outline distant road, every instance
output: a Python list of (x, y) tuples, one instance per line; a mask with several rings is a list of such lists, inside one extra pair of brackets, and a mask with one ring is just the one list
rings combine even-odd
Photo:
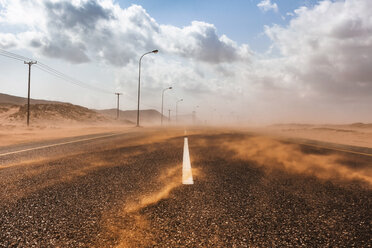
[[(244, 247), (368, 247), (372, 242), (372, 188), (364, 182), (356, 180), (331, 179), (323, 180), (311, 175), (291, 173), (281, 169), (266, 170), (264, 164), (259, 164), (257, 160), (241, 159), (226, 144), (238, 144), (252, 136), (244, 133), (189, 131), (188, 141), (194, 184), (182, 185), (182, 162), (184, 146), (184, 130), (143, 130), (125, 133), (106, 133), (10, 147), (0, 149), (0, 247)], [(370, 168), (372, 157), (356, 153), (334, 151), (320, 147), (309, 147), (307, 143), (301, 150), (305, 156), (339, 153), (343, 158), (342, 165), (355, 170)]]

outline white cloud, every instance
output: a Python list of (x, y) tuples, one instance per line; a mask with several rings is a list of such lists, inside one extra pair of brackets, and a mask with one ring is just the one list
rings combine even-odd
[(9, 48), (13, 47), (17, 45), (17, 40), (15, 35), (11, 33), (0, 33), (0, 48), (6, 49)]
[(263, 0), (256, 5), (260, 8), (259, 9), (265, 12), (272, 10), (276, 12), (278, 12), (278, 7), (276, 3), (272, 3), (271, 0)]
[[(47, 56), (65, 59), (75, 63), (83, 63), (92, 60), (102, 60), (117, 66), (122, 66), (137, 58), (139, 53), (157, 48), (166, 52), (185, 57), (214, 64), (249, 59), (250, 53), (247, 45), (240, 46), (224, 35), (219, 36), (214, 25), (195, 21), (189, 26), (181, 28), (173, 26), (158, 24), (141, 6), (133, 5), (126, 9), (121, 9), (119, 5), (111, 1), (94, 1), (82, 0), (73, 2), (62, 0), (57, 1), (45, 0), (31, 1), (24, 5), (22, 0), (5, 1), (4, 10), (0, 15), (3, 22), (12, 25), (20, 25), (29, 27), (27, 32), (36, 32), (34, 39), (21, 41), (27, 44), (33, 49)], [(22, 18), (29, 11), (41, 14), (32, 20)], [(17, 33), (17, 37), (23, 34)]]
[(227, 36), (223, 35), (219, 37), (216, 29), (214, 25), (203, 22), (194, 21), (192, 24), (181, 29), (173, 26), (161, 26), (159, 40), (156, 42), (166, 51), (186, 57), (195, 59), (211, 63), (215, 63), (232, 62), (242, 60), (248, 60), (251, 52), (249, 50), (247, 45), (238, 46), (236, 42), (230, 40)]
[(271, 27), (266, 27), (266, 33), (272, 40), (286, 60), (287, 70), (284, 72), (296, 77), (297, 81), (307, 86), (320, 95), (339, 97), (338, 99), (358, 101), (361, 96), (369, 95), (372, 90), (372, 47), (372, 22), (369, 11), (372, 7), (372, 2), (367, 0), (348, 0), (336, 2), (326, 1), (321, 2), (313, 8), (302, 8), (296, 11), (297, 16), (292, 19), (288, 27), (282, 27), (275, 25)]
[[(230, 113), (232, 109), (237, 109), (249, 119), (275, 121), (344, 120), (350, 118), (357, 120), (366, 120), (370, 111), (372, 86), (372, 21), (369, 11), (372, 7), (372, 0), (322, 1), (313, 7), (303, 7), (295, 10), (287, 26), (274, 25), (265, 27), (265, 33), (272, 41), (269, 54), (259, 54), (252, 52), (247, 44), (239, 44), (225, 35), (219, 35), (216, 27), (212, 24), (196, 21), (185, 27), (159, 24), (142, 6), (134, 5), (124, 9), (110, 0), (95, 1), (81, 0), (72, 1), (56, 0), (23, 1), (19, 0), (1, 0), (0, 20), (2, 24), (14, 29), (14, 33), (0, 33), (0, 46), (7, 49), (12, 47), (32, 51), (34, 55), (81, 64), (73, 67), (96, 65), (104, 65), (115, 80), (117, 89), (135, 97), (138, 72), (138, 59), (144, 52), (154, 49), (160, 49), (159, 55), (146, 56), (143, 62), (143, 103), (149, 105), (158, 105), (160, 89), (171, 85), (175, 86), (168, 98), (169, 107), (174, 106), (172, 96), (185, 98), (184, 107), (189, 103), (189, 110), (195, 105), (205, 106), (209, 104), (209, 110), (216, 108)], [(277, 5), (269, 1), (262, 1), (262, 11), (277, 10)], [(27, 11), (38, 14), (34, 15), (26, 15)], [(92, 77), (97, 74), (92, 70)]]

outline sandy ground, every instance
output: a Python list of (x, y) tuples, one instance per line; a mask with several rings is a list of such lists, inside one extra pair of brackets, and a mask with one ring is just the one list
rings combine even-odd
[(271, 135), (286, 138), (296, 138), (307, 139), (325, 142), (348, 145), (372, 148), (372, 125), (368, 124), (336, 125), (277, 125), (264, 128), (258, 128), (252, 129), (257, 132)]
[(371, 244), (372, 208), (371, 172), (370, 167), (372, 157), (355, 154), (334, 152), (300, 146), (238, 131), (222, 132), (209, 129), (187, 131), (195, 185), (181, 185), (184, 136), (184, 129), (153, 130), (136, 128), (133, 132), (87, 142), (72, 143), (59, 147), (51, 147), (2, 157), (6, 160), (31, 159), (38, 154), (47, 158), (26, 163), (20, 163), (0, 167), (0, 247), (185, 247), (367, 247)]
[(78, 106), (67, 104), (41, 104), (31, 105), (30, 127), (26, 126), (26, 105), (20, 106), (9, 104), (0, 104), (0, 147), (19, 144), (34, 142), (46, 141), (54, 139), (67, 138), (77, 136), (113, 132), (122, 132), (132, 129), (134, 124), (124, 120), (118, 121), (114, 118), (105, 117), (91, 110)]
[[(254, 128), (237, 127), (233, 128), (224, 128), (220, 130), (247, 130), (266, 135), (282, 138), (298, 138), (347, 145), (372, 148), (372, 124), (331, 125), (286, 124), (274, 125), (266, 127)], [(64, 138), (92, 134), (112, 132), (125, 132), (133, 129), (133, 125), (112, 122), (106, 125), (104, 122), (78, 124), (76, 123), (64, 123), (58, 124), (50, 122), (50, 123), (45, 122), (41, 124), (35, 124), (28, 127), (24, 124), (12, 124), (0, 122), (0, 147), (18, 144)]]
[(4, 126), (0, 126), (0, 147), (18, 144), (51, 140), (56, 139), (85, 135), (101, 133), (116, 132), (124, 132), (133, 129), (133, 127), (125, 125), (106, 125), (103, 124), (99, 125), (71, 125), (49, 126), (33, 126), (29, 127), (25, 126), (10, 126), (12, 125)]

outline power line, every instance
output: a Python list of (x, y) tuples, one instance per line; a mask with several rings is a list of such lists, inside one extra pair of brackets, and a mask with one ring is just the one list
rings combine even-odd
[(13, 54), (5, 53), (0, 50), (0, 55), (6, 57), (17, 60), (22, 61), (29, 60), (27, 59), (23, 59), (17, 56), (11, 55)]
[(22, 59), (20, 59), (9, 55), (3, 54), (0, 52), (0, 55), (6, 57), (21, 61), (25, 61)]
[[(36, 68), (47, 73), (67, 82), (75, 85), (80, 87), (96, 91), (108, 94), (115, 94), (115, 92), (113, 92), (97, 87), (91, 85), (83, 82), (72, 77), (49, 66), (39, 61), (37, 62), (39, 63), (35, 65)], [(0, 49), (0, 56), (2, 56), (6, 57), (20, 61), (32, 61), (33, 59), (23, 56), (7, 51), (3, 49)], [(124, 92), (123, 94), (127, 96), (129, 101), (136, 102), (138, 101), (129, 94)], [(145, 104), (141, 104), (144, 106), (151, 108), (157, 109), (157, 107)]]
[[(81, 87), (87, 88), (92, 90), (101, 91), (108, 94), (117, 94), (97, 87), (92, 86), (80, 81), (73, 78), (67, 75), (52, 68), (47, 65), (40, 62), (39, 63), (36, 67), (41, 70), (48, 73), (67, 81), (73, 84), (77, 85)], [(129, 94), (124, 92), (123, 94), (127, 96), (129, 101), (136, 102), (136, 100)], [(150, 108), (154, 108), (156, 109), (157, 107), (145, 104), (142, 104), (145, 106)]]
[(24, 61), (27, 60), (25, 61), (30, 61), (33, 59), (23, 56), (7, 51), (3, 49), (0, 49), (0, 55), (11, 58)]
[[(112, 92), (96, 87), (92, 86), (80, 81), (73, 78), (65, 74), (54, 69), (43, 63), (39, 62), (39, 63), (36, 67), (41, 70), (48, 73), (67, 81), (73, 84), (77, 85), (81, 87), (86, 88), (93, 90), (100, 91), (109, 94), (114, 94), (116, 93)], [(124, 92), (123, 94), (127, 96), (129, 101), (136, 102), (136, 100), (129, 94)], [(156, 109), (157, 107), (145, 104), (142, 104), (145, 106), (150, 108), (154, 108)]]
[(39, 62), (41, 64), (36, 66), (39, 69), (43, 71), (61, 79), (72, 84), (88, 89), (101, 92), (104, 93), (110, 94), (114, 94), (115, 93), (101, 88), (100, 88), (87, 84), (79, 80), (73, 78), (48, 66), (44, 64)]
[[(61, 79), (78, 86), (92, 90), (103, 92), (109, 94), (114, 94), (114, 92), (110, 92), (110, 91), (93, 86), (90, 85), (85, 83), (57, 70), (39, 61), (38, 60), (38, 65), (36, 65), (37, 68), (45, 72), (55, 76)], [(21, 61), (31, 61), (32, 59), (1, 49), (0, 50), (0, 55), (6, 57)]]

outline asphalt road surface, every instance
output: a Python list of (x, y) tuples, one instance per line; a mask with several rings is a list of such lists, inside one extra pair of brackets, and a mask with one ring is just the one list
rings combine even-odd
[(194, 181), (193, 185), (181, 185), (184, 141), (184, 130), (143, 130), (124, 133), (105, 134), (50, 141), (44, 143), (20, 145), (0, 149), (0, 247), (372, 247), (372, 195), (371, 176), (372, 156), (303, 145), (294, 145), (287, 141), (273, 141), (250, 134), (237, 132), (196, 130), (187, 132)]

